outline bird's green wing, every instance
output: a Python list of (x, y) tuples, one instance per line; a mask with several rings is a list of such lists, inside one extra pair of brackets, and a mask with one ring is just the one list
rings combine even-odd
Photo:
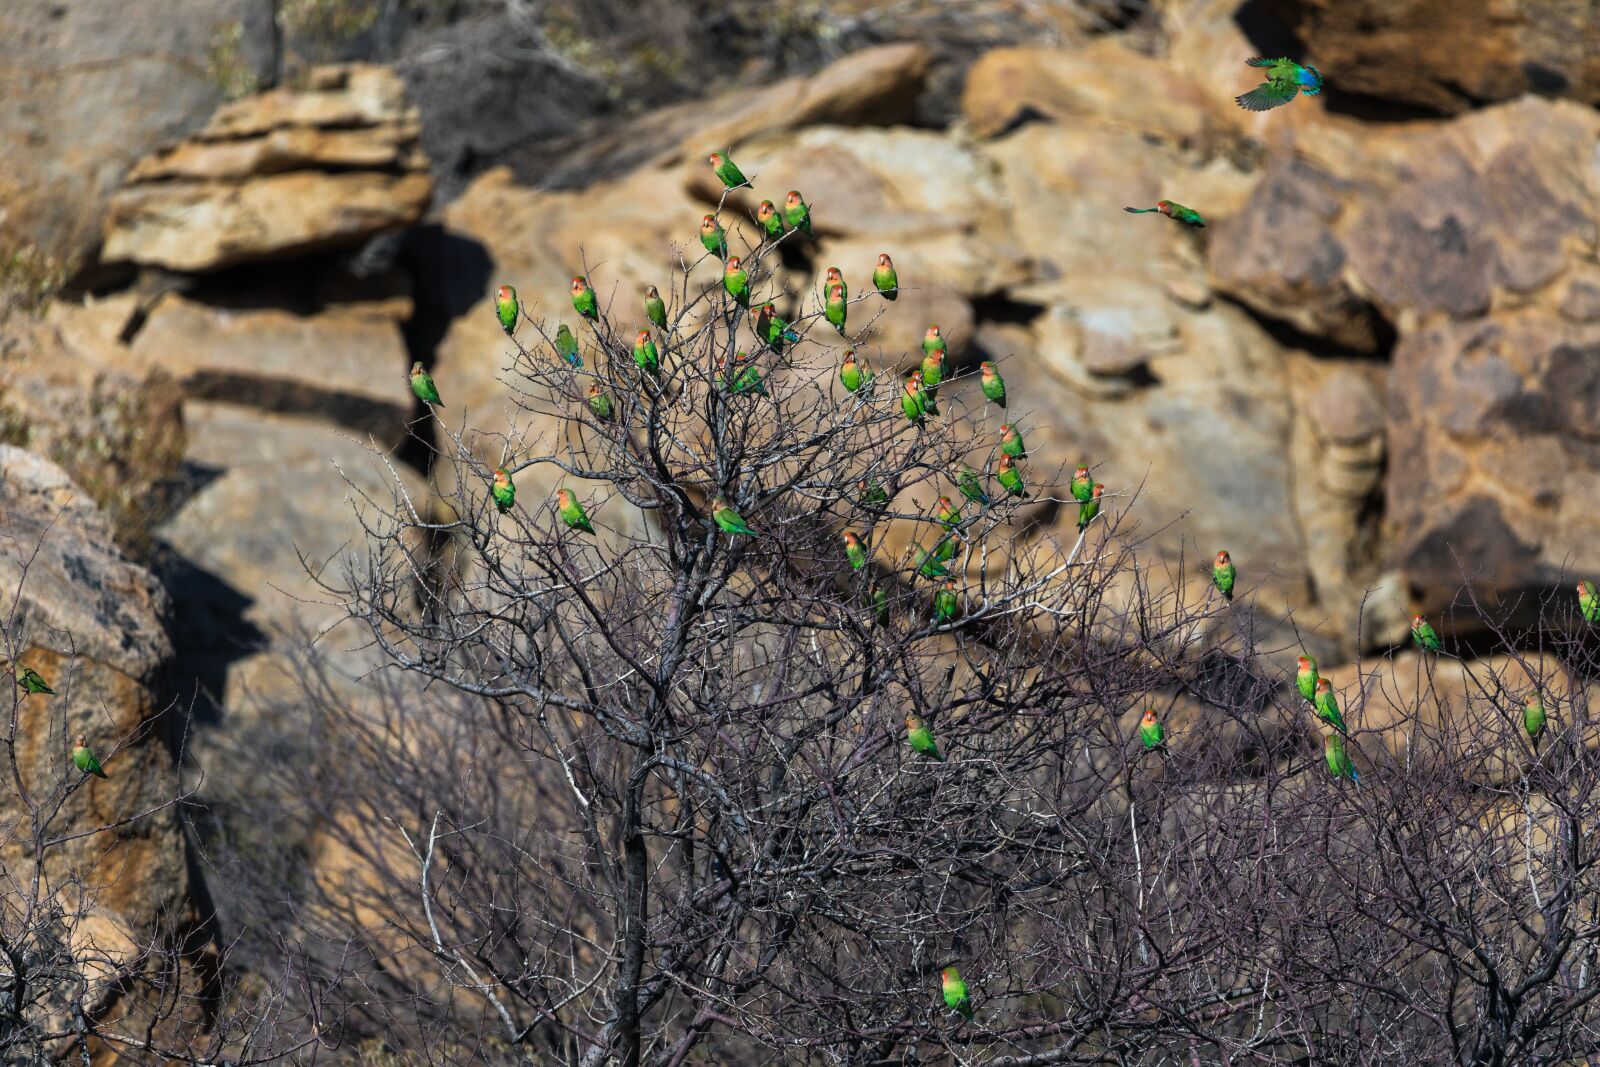
[(1288, 80), (1270, 80), (1235, 98), (1236, 102), (1244, 109), (1256, 112), (1263, 112), (1283, 105), (1294, 99), (1299, 90), (1293, 82)]
[(1274, 66), (1291, 62), (1286, 58), (1275, 58), (1253, 57), (1246, 60), (1247, 65), (1253, 67), (1264, 67), (1269, 68)]

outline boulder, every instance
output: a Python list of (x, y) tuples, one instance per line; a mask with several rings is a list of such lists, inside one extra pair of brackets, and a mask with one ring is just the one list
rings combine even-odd
[(388, 446), (399, 442), (415, 406), (408, 380), (409, 360), (393, 307), (386, 303), (335, 304), (305, 315), (277, 309), (218, 307), (168, 293), (153, 308), (131, 346), (131, 365), (147, 374), (159, 372), (178, 382), (187, 397), (240, 404), (281, 413), (318, 417), (375, 436)]
[(102, 258), (188, 272), (213, 271), (234, 265), (355, 247), (380, 232), (406, 227), (421, 217), (431, 200), (433, 186), (417, 143), (420, 130), (415, 110), (407, 106), (400, 78), (386, 68), (353, 64), (312, 70), (303, 88), (273, 90), (220, 108), (209, 124), (182, 143), (164, 149), (142, 162), (109, 203)]
[(6, 106), (0, 116), (0, 203), (0, 249), (31, 243), (62, 263), (83, 263), (99, 242), (108, 197), (139, 158), (164, 141), (184, 136), (207, 119), (231, 82), (247, 84), (272, 76), (274, 63), (273, 4), (264, 0), (178, 0), (131, 10), (114, 6), (41, 0), (10, 0), (0, 8), (0, 84), (6, 85)]

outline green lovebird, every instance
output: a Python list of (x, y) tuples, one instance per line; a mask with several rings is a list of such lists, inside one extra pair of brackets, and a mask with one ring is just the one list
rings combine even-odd
[(728, 247), (725, 230), (717, 221), (713, 215), (708, 214), (703, 216), (700, 228), (700, 240), (706, 251), (720, 259), (726, 259), (728, 254)]
[(886, 299), (892, 301), (898, 297), (898, 278), (890, 256), (886, 253), (880, 253), (872, 277), (875, 288)]
[(929, 414), (938, 414), (936, 395), (939, 384), (943, 381), (945, 351), (935, 350), (923, 358), (919, 368), (922, 379), (925, 400)]
[(639, 369), (655, 377), (659, 377), (660, 371), (659, 351), (648, 330), (640, 330), (636, 336), (632, 351), (635, 362)]
[(1330, 732), (1326, 735), (1324, 746), (1326, 764), (1331, 775), (1337, 779), (1347, 777), (1359, 785), (1359, 777), (1348, 756), (1343, 741), (1338, 733)]
[(848, 531), (842, 533), (845, 555), (853, 571), (858, 571), (864, 568), (867, 562), (866, 552), (855, 533)]
[(725, 533), (755, 536), (756, 532), (750, 527), (728, 503), (719, 497), (713, 500), (712, 509), (712, 516), (719, 529)]
[(1008, 423), (1002, 423), (1000, 429), (1002, 434), (1000, 448), (1001, 452), (1019, 460), (1027, 458), (1027, 453), (1025, 443), (1019, 432)]
[(495, 301), (497, 316), (504, 332), (509, 336), (514, 334), (519, 315), (519, 304), (515, 289), (509, 285), (501, 285), (497, 291)]
[(941, 537), (934, 547), (934, 558), (943, 563), (948, 563), (956, 557), (961, 550), (961, 542), (954, 534)]
[(786, 344), (792, 344), (800, 341), (800, 335), (793, 330), (787, 321), (776, 315), (775, 306), (769, 302), (759, 308), (755, 318), (754, 329), (759, 339), (775, 352), (781, 353)]
[(936, 592), (933, 599), (934, 619), (935, 625), (942, 623), (953, 621), (957, 613), (959, 601), (954, 580), (947, 580), (944, 586)]
[(973, 1017), (973, 1010), (966, 985), (957, 968), (953, 965), (944, 968), (941, 973), (941, 983), (943, 998), (948, 1008), (957, 1012), (970, 1021)]
[(444, 406), (441, 400), (433, 379), (424, 369), (422, 364), (419, 360), (413, 364), (410, 376), (411, 387), (414, 394), (424, 402), (442, 407)]
[(80, 734), (76, 738), (75, 746), (71, 751), (71, 758), (74, 765), (80, 772), (91, 774), (103, 779), (108, 778), (95, 754), (87, 746), (87, 740), (85, 735)]
[(766, 239), (775, 241), (783, 236), (786, 230), (782, 215), (770, 200), (762, 200), (757, 211), (757, 220)]
[(1165, 730), (1163, 725), (1158, 719), (1154, 709), (1147, 709), (1144, 713), (1139, 724), (1138, 733), (1145, 749), (1156, 749), (1164, 742)]
[(839, 267), (827, 267), (822, 289), (826, 293), (830, 292), (833, 286), (838, 285), (843, 291), (842, 295), (847, 301), (848, 297), (848, 289)]
[(861, 506), (871, 509), (879, 508), (888, 503), (890, 495), (875, 481), (863, 479), (858, 482), (858, 502)]
[(1272, 59), (1260, 57), (1254, 57), (1245, 61), (1250, 67), (1266, 68), (1266, 82), (1237, 97), (1236, 102), (1244, 109), (1259, 112), (1269, 110), (1290, 102), (1301, 92), (1308, 96), (1316, 95), (1322, 90), (1323, 80), (1316, 68), (1296, 63), (1287, 58)]
[(1523, 723), (1526, 731), (1536, 747), (1547, 720), (1547, 714), (1539, 693), (1533, 693), (1528, 699), (1523, 711)]
[(743, 186), (751, 186), (750, 182), (726, 153), (713, 152), (709, 155), (708, 160), (715, 174), (724, 184), (726, 191)]
[(595, 531), (582, 505), (568, 489), (560, 488), (557, 493), (559, 514), (568, 528), (593, 534)]
[(1317, 685), (1319, 678), (1317, 664), (1314, 658), (1302, 654), (1297, 661), (1298, 666), (1296, 678), (1296, 685), (1299, 693), (1306, 701), (1314, 703)]
[(748, 309), (750, 301), (750, 294), (748, 274), (742, 267), (740, 256), (731, 256), (727, 259), (723, 279), (723, 284), (725, 289), (741, 307)]
[(990, 402), (994, 403), (1002, 409), (1006, 408), (1006, 391), (1003, 379), (990, 361), (984, 361), (980, 364), (981, 376), (981, 387), (983, 394)]
[(571, 297), (573, 306), (580, 315), (593, 321), (598, 321), (597, 299), (594, 292), (589, 286), (585, 277), (580, 275), (572, 277), (571, 288)]
[(493, 474), (492, 496), (499, 512), (503, 514), (509, 511), (514, 504), (516, 490), (510, 474), (502, 468), (497, 468)]
[(825, 317), (841, 335), (845, 335), (845, 327), (847, 316), (847, 305), (844, 286), (835, 283), (829, 289), (825, 309)]
[(1338, 706), (1337, 698), (1332, 689), (1330, 680), (1324, 677), (1317, 680), (1313, 702), (1317, 717), (1335, 728), (1341, 733), (1348, 733), (1348, 729)]
[(957, 478), (957, 485), (959, 490), (964, 497), (982, 506), (986, 507), (991, 503), (991, 499), (981, 483), (978, 474), (963, 462)]
[(41, 675), (30, 667), (24, 666), (11, 672), (15, 674), (18, 686), (28, 693), (34, 694), (55, 695), (55, 691), (49, 686)]
[(1161, 213), (1175, 220), (1197, 228), (1205, 228), (1206, 224), (1200, 213), (1192, 209), (1168, 200), (1160, 200), (1155, 207), (1149, 208), (1124, 207), (1125, 211), (1131, 213), (1149, 213), (1156, 212)]
[(1070, 492), (1074, 499), (1081, 503), (1087, 502), (1091, 498), (1094, 482), (1090, 475), (1090, 468), (1086, 466), (1079, 466), (1074, 472), (1069, 485)]
[(879, 586), (873, 586), (869, 589), (868, 602), (874, 613), (874, 621), (881, 626), (887, 626), (890, 622), (890, 615), (888, 607), (888, 595), (887, 590)]
[(556, 351), (565, 362), (576, 368), (582, 368), (582, 360), (579, 354), (579, 347), (577, 339), (568, 326), (564, 323), (559, 326), (555, 342)]
[(1579, 581), (1577, 586), (1580, 611), (1586, 621), (1593, 623), (1600, 622), (1600, 598), (1597, 594), (1593, 582), (1587, 580)]
[(1090, 498), (1080, 503), (1078, 530), (1081, 534), (1099, 513), (1101, 508), (1101, 497), (1104, 487), (1099, 483), (1095, 483), (1092, 488)]
[(840, 380), (849, 393), (856, 393), (865, 385), (870, 384), (874, 376), (872, 372), (864, 367), (859, 363), (853, 350), (847, 350), (844, 355), (840, 370)]
[(1417, 647), (1425, 653), (1436, 653), (1442, 651), (1442, 643), (1434, 629), (1421, 614), (1414, 614), (1412, 621), (1411, 632)]
[(901, 404), (902, 410), (908, 420), (920, 426), (925, 420), (928, 408), (926, 394), (923, 388), (921, 370), (914, 370), (905, 383)]
[(753, 365), (747, 365), (748, 356), (742, 352), (737, 352), (735, 359), (736, 373), (734, 381), (734, 392), (742, 394), (753, 393), (764, 396), (769, 395), (759, 370)]
[(942, 354), (947, 353), (947, 344), (941, 333), (940, 328), (935, 324), (930, 324), (926, 331), (922, 344), (924, 355), (926, 357), (937, 351)]
[(940, 523), (950, 528), (958, 526), (962, 520), (961, 514), (948, 497), (942, 495), (938, 500), (936, 507), (935, 516)]
[(1211, 575), (1213, 584), (1226, 600), (1231, 601), (1237, 574), (1236, 567), (1232, 564), (1230, 554), (1225, 550), (1220, 550), (1216, 556)]
[[(1030, 494), (1026, 491), (1020, 473), (1015, 469), (1013, 457), (1001, 452), (995, 478), (1004, 489), (1011, 495), (1026, 499)], [(1080, 527), (1084, 524), (1080, 517)], [(1098, 509), (1097, 501), (1094, 506)]]
[(644, 296), (644, 308), (647, 320), (659, 329), (666, 330), (667, 323), (665, 303), (654, 285), (646, 285)]
[(908, 712), (905, 720), (907, 729), (907, 741), (916, 752), (929, 756), (937, 761), (944, 762), (944, 757), (939, 751), (931, 732), (917, 715)]
[(920, 550), (913, 564), (915, 570), (924, 577), (932, 579), (948, 578), (951, 574), (940, 557), (939, 550), (945, 541), (941, 541), (933, 550), (924, 549)]
[(792, 190), (787, 193), (784, 211), (784, 220), (788, 227), (799, 230), (808, 236), (812, 236), (813, 232), (809, 207), (800, 192)]
[(612, 404), (610, 398), (604, 394), (599, 383), (591, 383), (588, 398), (589, 407), (596, 417), (603, 421), (608, 421), (612, 416)]

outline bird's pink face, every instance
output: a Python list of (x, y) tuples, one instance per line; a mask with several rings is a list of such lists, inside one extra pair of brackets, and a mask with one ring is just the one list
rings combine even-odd
[(923, 381), (923, 376), (920, 370), (917, 370), (912, 372), (908, 381), (908, 385), (920, 386)]
[(946, 981), (952, 981), (956, 979), (957, 975), (956, 967), (947, 967), (942, 970), (942, 978)]
[(497, 292), (497, 300), (501, 302), (506, 302), (512, 299), (512, 291), (510, 286), (502, 285)]
[(828, 267), (826, 275), (828, 283), (842, 282), (842, 274), (839, 268), (835, 267)]
[(1304, 656), (1299, 656), (1297, 662), (1298, 670), (1302, 671), (1306, 671), (1310, 669), (1311, 665), (1310, 659)]
[(1089, 474), (1089, 468), (1081, 466), (1076, 468), (1073, 476), (1074, 480), (1084, 480), (1088, 478)]
[(1415, 614), (1412, 619), (1412, 624), (1413, 628), (1416, 628), (1425, 621), (1424, 616), (1420, 614)]
[(77, 747), (86, 747), (86, 735), (80, 734), (75, 738), (75, 743)]
[(636, 337), (636, 344), (641, 346), (650, 341), (650, 333), (646, 330), (640, 330)]
[(720, 153), (711, 153), (708, 157), (708, 162), (714, 167), (720, 167), (724, 161), (724, 156)]
[(600, 395), (601, 390), (598, 383), (592, 383), (589, 390), (589, 394), (591, 397)]
[(587, 289), (587, 284), (586, 279), (582, 276), (574, 276), (571, 285), (571, 289), (574, 294), (581, 293)]
[(558, 491), (558, 502), (563, 507), (567, 506), (571, 501), (571, 493), (567, 490), (563, 489)]
[(940, 328), (936, 325), (930, 325), (927, 330), (925, 336), (928, 341), (936, 340), (940, 338)]
[(792, 208), (800, 205), (802, 202), (801, 194), (797, 191), (789, 191), (786, 196), (786, 206)]
[(857, 361), (853, 351), (847, 351), (843, 358), (843, 363), (847, 365), (852, 365)]
[(1164, 212), (1169, 212), (1172, 205), (1170, 201), (1166, 200), (1159, 200), (1157, 203), (1157, 207)]
[(418, 375), (423, 373), (423, 366), (421, 362), (414, 362), (411, 372), (413, 376)]
[(707, 215), (703, 216), (701, 227), (703, 232), (710, 232), (715, 230), (716, 226), (716, 221), (713, 215)]
[(1316, 692), (1331, 692), (1331, 682), (1326, 678), (1319, 678), (1316, 687)]
[(1100, 484), (1093, 485), (1092, 494), (1093, 499), (1098, 500), (1101, 498), (1104, 487)]
[(880, 253), (877, 261), (879, 268), (889, 268), (893, 265), (890, 256), (886, 253)]
[(1217, 565), (1226, 565), (1230, 563), (1230, 556), (1226, 550), (1217, 552), (1216, 561)]
[(659, 298), (659, 294), (657, 288), (652, 285), (646, 287), (645, 291), (647, 299), (654, 300)]
[(994, 371), (992, 363), (988, 361), (982, 361), (980, 364), (980, 368), (983, 375), (987, 377), (993, 375)]
[(769, 199), (761, 202), (758, 208), (758, 217), (764, 220), (771, 217), (775, 213), (776, 209), (773, 203)]
[(859, 542), (855, 534), (846, 531), (843, 535), (844, 542), (849, 546), (854, 546)]
[(1577, 583), (1576, 589), (1582, 595), (1587, 595), (1590, 590), (1590, 583), (1586, 580), (1582, 580)]
[(1142, 725), (1147, 726), (1155, 725), (1157, 721), (1157, 716), (1153, 710), (1147, 710), (1144, 714), (1142, 720)]
[(740, 269), (742, 261), (739, 256), (730, 256), (727, 261), (726, 272), (734, 272)]
[(947, 511), (952, 510), (952, 504), (949, 498), (942, 495), (937, 502), (940, 508)]
[(840, 282), (834, 282), (828, 286), (828, 297), (831, 301), (836, 298), (842, 300), (844, 297), (844, 285)]

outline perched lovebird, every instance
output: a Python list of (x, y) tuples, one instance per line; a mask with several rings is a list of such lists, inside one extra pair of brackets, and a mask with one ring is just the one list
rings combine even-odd
[(1125, 211), (1131, 213), (1146, 213), (1159, 212), (1175, 220), (1197, 228), (1204, 228), (1206, 224), (1204, 219), (1197, 211), (1168, 200), (1160, 200), (1154, 208), (1142, 208), (1124, 207)]
[(728, 254), (728, 247), (725, 231), (713, 215), (708, 214), (703, 216), (700, 228), (700, 240), (706, 251), (720, 259), (726, 259)]
[(588, 396), (589, 407), (596, 417), (603, 421), (608, 421), (612, 416), (613, 409), (610, 398), (603, 392), (599, 382), (591, 383)]
[(563, 323), (559, 326), (555, 341), (555, 347), (558, 354), (565, 362), (576, 368), (582, 368), (582, 361), (579, 351), (579, 345), (575, 336), (567, 325)]
[(1269, 110), (1290, 102), (1302, 91), (1308, 96), (1316, 95), (1322, 90), (1323, 82), (1320, 73), (1313, 67), (1296, 63), (1287, 58), (1274, 59), (1255, 57), (1245, 60), (1248, 66), (1266, 69), (1266, 82), (1237, 97), (1236, 102), (1244, 109), (1259, 112)]
[(782, 215), (770, 200), (763, 200), (758, 207), (757, 214), (757, 220), (766, 239), (775, 241), (783, 236), (786, 230)]
[(1313, 703), (1317, 717), (1335, 728), (1341, 733), (1348, 733), (1348, 729), (1338, 706), (1337, 698), (1332, 689), (1330, 680), (1324, 677), (1316, 682)]
[(948, 535), (943, 537), (934, 546), (934, 556), (940, 563), (947, 563), (954, 559), (961, 551), (961, 542), (955, 535)]
[(825, 317), (841, 335), (845, 335), (845, 327), (848, 311), (844, 285), (836, 283), (829, 286), (825, 308)]
[(1586, 621), (1593, 623), (1600, 622), (1600, 598), (1597, 594), (1593, 582), (1586, 580), (1577, 583), (1579, 609)]
[(1091, 497), (1094, 483), (1090, 475), (1090, 468), (1086, 466), (1080, 466), (1075, 469), (1069, 485), (1070, 492), (1074, 499), (1081, 503), (1088, 501)]
[(898, 297), (898, 278), (890, 256), (886, 253), (880, 253), (872, 277), (875, 288), (886, 299), (892, 301)]
[(878, 508), (889, 503), (889, 494), (876, 481), (864, 479), (858, 482), (858, 502), (861, 506), (872, 509)]
[(726, 262), (723, 280), (724, 288), (740, 306), (748, 309), (750, 300), (748, 273), (742, 268), (742, 262), (739, 256), (730, 256)]
[(871, 382), (873, 375), (871, 371), (865, 368), (859, 363), (853, 350), (847, 350), (844, 355), (840, 370), (840, 380), (848, 392), (855, 393)]
[(570, 288), (572, 303), (575, 309), (580, 315), (593, 321), (598, 321), (597, 299), (594, 292), (589, 286), (585, 277), (579, 275), (573, 277)]
[(925, 333), (922, 346), (925, 357), (936, 351), (943, 353), (947, 353), (947, 344), (936, 324), (930, 324)]
[(712, 502), (712, 517), (719, 529), (726, 533), (754, 536), (755, 532), (726, 501), (718, 497)]
[(1442, 651), (1442, 643), (1434, 629), (1421, 614), (1414, 614), (1412, 621), (1411, 633), (1418, 648), (1425, 653), (1436, 653)]
[(593, 534), (595, 531), (581, 503), (568, 489), (560, 488), (557, 495), (558, 513), (568, 528)]
[(842, 535), (846, 559), (850, 565), (852, 570), (859, 571), (867, 565), (866, 552), (855, 533), (846, 530)]
[(944, 968), (941, 973), (941, 983), (944, 1000), (947, 1006), (969, 1020), (973, 1019), (973, 1011), (966, 984), (961, 977), (957, 968), (953, 965)]
[[(1029, 495), (1025, 488), (1020, 474), (1014, 466), (1015, 462), (1011, 456), (1001, 453), (995, 478), (1002, 487), (1006, 489), (1009, 494), (1026, 499)], [(1080, 518), (1080, 529), (1086, 522)], [(1098, 511), (1098, 503), (1094, 502), (1094, 506)]]
[(950, 574), (948, 568), (944, 566), (944, 560), (940, 558), (939, 549), (942, 545), (942, 541), (934, 550), (923, 549), (919, 551), (913, 565), (915, 570), (924, 577), (932, 579), (948, 578)]
[(496, 292), (495, 304), (498, 320), (507, 336), (513, 336), (519, 315), (519, 305), (515, 289), (509, 285), (501, 285)]
[(890, 622), (890, 615), (888, 605), (888, 592), (883, 587), (874, 585), (868, 590), (868, 603), (873, 608), (875, 624), (886, 627)]
[(498, 511), (503, 514), (509, 511), (514, 504), (516, 490), (510, 474), (502, 468), (496, 468), (493, 475), (492, 496)]
[(964, 497), (986, 508), (991, 503), (991, 499), (984, 488), (977, 473), (963, 462), (957, 478), (958, 489)]
[(648, 321), (658, 328), (665, 330), (667, 327), (666, 310), (664, 301), (654, 285), (646, 285), (644, 299), (644, 308)]
[(80, 772), (91, 774), (103, 779), (108, 778), (95, 754), (87, 746), (86, 735), (79, 734), (76, 738), (75, 746), (71, 751), (71, 758), (74, 765)]
[(809, 207), (800, 192), (792, 190), (787, 193), (784, 211), (784, 220), (788, 227), (799, 230), (808, 236), (812, 236), (813, 232)]
[(641, 330), (637, 333), (632, 351), (635, 362), (641, 371), (648, 373), (659, 378), (660, 370), (659, 351), (648, 330)]
[(947, 527), (953, 528), (959, 525), (962, 520), (961, 513), (946, 496), (941, 496), (938, 500), (936, 507), (935, 516), (941, 523)]
[(1314, 703), (1317, 686), (1319, 679), (1317, 663), (1314, 658), (1302, 654), (1297, 661), (1296, 687), (1299, 693), (1306, 701)]
[(1523, 711), (1523, 722), (1525, 730), (1537, 748), (1538, 741), (1547, 721), (1547, 714), (1540, 695), (1536, 692), (1530, 695)]
[(1226, 550), (1220, 550), (1216, 556), (1211, 575), (1213, 584), (1226, 600), (1231, 601), (1233, 597), (1233, 593), (1237, 572), (1229, 554)]
[(915, 369), (905, 382), (901, 404), (902, 410), (908, 420), (920, 425), (924, 423), (928, 409), (927, 398), (922, 382), (922, 373)]
[(1101, 496), (1104, 488), (1102, 484), (1096, 482), (1092, 488), (1090, 498), (1080, 503), (1078, 530), (1081, 534), (1099, 513), (1101, 506)]
[(1010, 424), (1002, 423), (1000, 429), (1002, 434), (1000, 448), (1001, 452), (1019, 460), (1027, 458), (1027, 453), (1025, 443), (1019, 432)]
[(13, 670), (9, 673), (14, 673), (18, 686), (26, 692), (32, 694), (55, 695), (55, 691), (48, 685), (43, 677), (31, 667), (24, 666)]
[(731, 389), (734, 393), (768, 395), (763, 379), (757, 367), (747, 362), (749, 358), (745, 352), (739, 350), (735, 355)]
[(431, 375), (425, 371), (422, 362), (418, 361), (413, 364), (410, 376), (411, 387), (414, 394), (423, 402), (444, 407)]
[(754, 326), (757, 336), (774, 351), (781, 353), (785, 344), (793, 344), (800, 340), (799, 334), (794, 331), (789, 323), (776, 315), (775, 306), (770, 302), (761, 306), (757, 311)]
[(990, 361), (984, 361), (980, 363), (981, 377), (981, 388), (984, 396), (1003, 410), (1006, 406), (1006, 391), (1003, 379)]
[(709, 155), (708, 160), (716, 176), (723, 182), (725, 189), (729, 190), (743, 186), (751, 186), (750, 182), (743, 174), (739, 167), (724, 153), (714, 152)]
[(930, 731), (918, 716), (913, 713), (908, 713), (905, 720), (907, 729), (907, 741), (916, 752), (929, 756), (943, 763), (944, 757), (939, 751), (935, 740)]
[(1152, 708), (1145, 711), (1141, 719), (1138, 729), (1139, 736), (1145, 749), (1156, 749), (1164, 742), (1165, 730), (1163, 725), (1157, 718), (1156, 711)]
[(938, 386), (942, 382), (944, 374), (944, 360), (945, 354), (943, 350), (936, 350), (924, 356), (919, 368), (922, 378), (927, 407), (930, 414), (938, 414), (936, 395)]
[(933, 600), (934, 616), (933, 623), (938, 624), (952, 621), (957, 613), (959, 601), (954, 580), (947, 580), (944, 586), (936, 591)]
[(1335, 732), (1330, 732), (1326, 735), (1324, 746), (1326, 763), (1330, 774), (1337, 779), (1347, 777), (1359, 785), (1359, 777), (1348, 756), (1341, 736)]
[(823, 287), (825, 294), (836, 284), (844, 290), (843, 296), (848, 300), (848, 289), (842, 275), (842, 271), (837, 267), (827, 267)]

